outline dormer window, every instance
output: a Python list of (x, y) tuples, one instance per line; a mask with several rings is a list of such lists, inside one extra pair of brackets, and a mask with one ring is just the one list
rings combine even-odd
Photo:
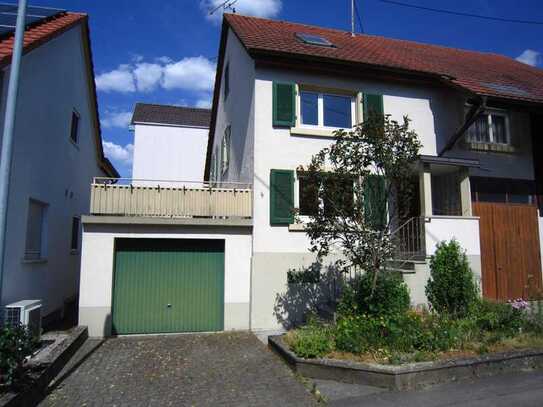
[(326, 47), (336, 47), (329, 40), (324, 37), (318, 35), (302, 33), (296, 33), (296, 37), (304, 43), (306, 44), (319, 46)]

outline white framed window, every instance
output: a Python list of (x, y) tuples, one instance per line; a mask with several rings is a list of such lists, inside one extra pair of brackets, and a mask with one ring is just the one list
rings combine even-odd
[(299, 103), (299, 126), (313, 128), (317, 127), (321, 128), (338, 129), (351, 129), (356, 123), (356, 96), (352, 95), (329, 92), (323, 92), (305, 89), (301, 86), (298, 97)]
[(218, 181), (220, 177), (221, 173), (220, 170), (221, 152), (219, 146), (217, 146), (215, 150), (214, 170), (215, 174), (215, 181)]
[[(299, 214), (302, 221), (308, 220), (310, 216), (316, 215), (319, 209), (323, 209), (327, 213), (333, 213), (338, 212), (343, 214), (352, 213), (354, 206), (354, 190), (355, 180), (347, 176), (343, 177), (330, 173), (324, 179), (322, 183), (316, 184), (311, 180), (307, 176), (304, 172), (298, 171), (296, 175), (294, 203), (295, 207), (299, 209)], [(321, 200), (319, 192), (323, 198)]]
[(498, 110), (490, 110), (478, 116), (478, 119), (471, 125), (466, 134), (466, 141), (474, 143), (481, 143), (505, 145), (511, 145), (510, 129), (509, 122), (509, 116), (506, 111)]
[(229, 167), (230, 157), (231, 131), (231, 125), (228, 125), (225, 130), (221, 144), (221, 174), (223, 174), (227, 171)]
[(28, 207), (27, 220), (26, 241), (24, 257), (25, 260), (38, 260), (46, 258), (46, 220), (48, 204), (47, 204), (34, 199), (29, 199)]
[(79, 251), (80, 241), (80, 218), (76, 216), (75, 215), (72, 219), (71, 241), (71, 246), (70, 248), (72, 253), (75, 253)]

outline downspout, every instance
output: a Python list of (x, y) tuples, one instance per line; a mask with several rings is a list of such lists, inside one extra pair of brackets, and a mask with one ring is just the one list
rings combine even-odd
[(23, 42), (25, 30), (25, 18), (26, 14), (27, 0), (19, 0), (14, 43), (7, 97), (0, 161), (0, 307), (2, 304), (2, 295), (6, 242), (7, 220), (7, 213), (9, 201), (9, 189), (13, 143), (19, 81), (20, 68), (23, 50)]
[(462, 126), (455, 132), (453, 136), (439, 153), (438, 156), (440, 157), (446, 152), (453, 148), (459, 139), (464, 135), (467, 130), (478, 118), (486, 109), (487, 105), (487, 98), (488, 97), (484, 96), (478, 99), (478, 103), (473, 105), (468, 112), (466, 120)]

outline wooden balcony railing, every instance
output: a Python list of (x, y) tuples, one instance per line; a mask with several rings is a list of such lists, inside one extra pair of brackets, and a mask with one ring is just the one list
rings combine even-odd
[(234, 183), (213, 184), (178, 181), (164, 181), (125, 179), (95, 178), (91, 186), (91, 198), (90, 211), (91, 215), (128, 216), (180, 218), (252, 218), (252, 192), (250, 185)]

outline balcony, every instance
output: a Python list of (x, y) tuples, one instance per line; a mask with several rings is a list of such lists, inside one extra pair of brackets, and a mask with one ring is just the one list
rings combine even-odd
[(137, 217), (143, 218), (184, 219), (252, 219), (252, 190), (250, 184), (230, 183), (210, 183), (179, 181), (97, 178), (92, 181), (91, 190), (90, 214), (94, 216)]

